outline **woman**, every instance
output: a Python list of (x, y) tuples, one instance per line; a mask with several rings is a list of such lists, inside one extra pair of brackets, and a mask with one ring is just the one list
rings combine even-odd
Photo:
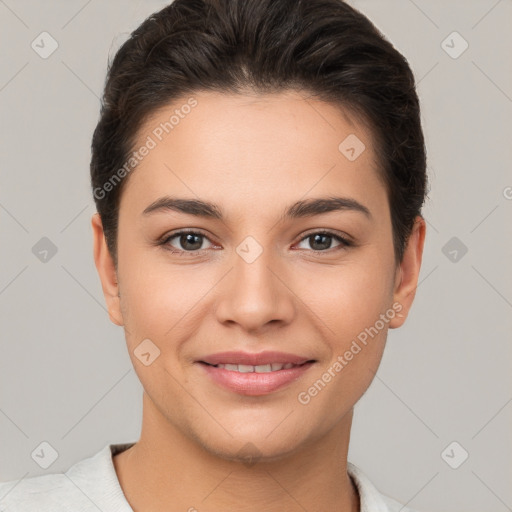
[(412, 305), (420, 269), (426, 228), (421, 212), (427, 185), (425, 148), (413, 75), (406, 60), (361, 13), (339, 0), (177, 0), (147, 19), (120, 48), (109, 68), (100, 118), (92, 140), (91, 180), (98, 213), (93, 216), (94, 257), (111, 320), (124, 328), (130, 357), (144, 389), (141, 438), (136, 442), (108, 445), (93, 457), (77, 463), (65, 474), (24, 479), (1, 503), (6, 510), (201, 511), (408, 511), (400, 503), (378, 491), (359, 468), (347, 461), (353, 407), (369, 386), (381, 361), (388, 330), (402, 326)]

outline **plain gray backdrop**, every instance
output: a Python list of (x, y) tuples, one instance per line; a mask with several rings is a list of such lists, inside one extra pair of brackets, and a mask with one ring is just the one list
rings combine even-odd
[[(381, 491), (421, 511), (505, 512), (512, 509), (512, 343), (512, 274), (511, 270), (512, 152), (512, 2), (508, 0), (353, 0), (349, 3), (366, 15), (410, 62), (417, 80), (428, 153), (428, 170), (431, 187), (424, 213), (428, 226), (420, 282), (411, 314), (402, 328), (389, 331), (387, 348), (375, 380), (356, 407), (349, 456)], [(0, 0), (0, 116), (1, 120), (0, 185), (1, 264), (0, 269), (0, 481), (66, 470), (70, 465), (99, 451), (107, 443), (137, 441), (140, 431), (142, 389), (128, 357), (122, 329), (110, 323), (93, 260), (90, 219), (95, 210), (89, 183), (90, 140), (98, 118), (107, 61), (144, 18), (168, 2), (78, 0), (56, 1)], [(31, 455), (45, 441), (57, 451), (58, 457), (47, 470), (39, 466)]]

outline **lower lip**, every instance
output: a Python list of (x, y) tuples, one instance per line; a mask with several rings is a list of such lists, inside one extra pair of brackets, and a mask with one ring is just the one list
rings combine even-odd
[(308, 362), (305, 364), (286, 369), (263, 373), (250, 372), (246, 373), (232, 371), (202, 363), (199, 364), (215, 382), (226, 388), (239, 394), (250, 396), (255, 396), (267, 394), (275, 391), (300, 378), (314, 363)]

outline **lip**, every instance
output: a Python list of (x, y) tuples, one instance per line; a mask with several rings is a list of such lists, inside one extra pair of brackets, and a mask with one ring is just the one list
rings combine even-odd
[[(208, 356), (196, 362), (213, 382), (228, 390), (246, 396), (259, 396), (268, 394), (283, 388), (303, 376), (316, 361), (312, 359), (288, 353), (271, 351), (254, 354), (239, 352), (224, 352)], [(283, 364), (290, 363), (297, 365), (291, 368), (262, 373), (253, 372), (243, 373), (213, 366), (215, 364), (242, 364), (255, 366), (279, 362)]]

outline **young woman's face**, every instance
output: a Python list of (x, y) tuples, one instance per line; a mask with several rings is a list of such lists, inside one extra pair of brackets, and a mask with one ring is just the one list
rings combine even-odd
[[(119, 299), (116, 290), (108, 298), (110, 317), (125, 328), (130, 357), (148, 398), (144, 415), (163, 432), (176, 429), (211, 452), (230, 458), (249, 445), (261, 456), (275, 457), (291, 452), (347, 424), (353, 406), (368, 387), (381, 360), (388, 328), (402, 324), (414, 294), (400, 287), (401, 269), (395, 265), (389, 204), (383, 183), (379, 179), (370, 133), (355, 119), (349, 119), (332, 105), (291, 93), (259, 96), (198, 93), (158, 112), (140, 129), (137, 147), (149, 148), (127, 182), (119, 205), (118, 262)], [(160, 209), (150, 207), (163, 198), (178, 201)], [(214, 367), (215, 363), (234, 365), (238, 362), (247, 366)], [(292, 368), (279, 369), (286, 362), (295, 364)], [(338, 198), (339, 202), (315, 203)], [(251, 360), (251, 355), (269, 356)]]

